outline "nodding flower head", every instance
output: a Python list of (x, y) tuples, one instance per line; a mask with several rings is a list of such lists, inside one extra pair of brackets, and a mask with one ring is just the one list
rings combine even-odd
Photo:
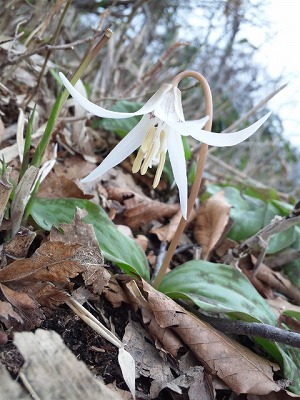
[(122, 119), (142, 115), (140, 122), (119, 142), (98, 167), (80, 182), (88, 182), (100, 179), (103, 174), (121, 162), (137, 149), (139, 149), (132, 168), (133, 173), (139, 172), (144, 175), (153, 165), (158, 165), (153, 183), (154, 189), (158, 185), (163, 169), (167, 151), (168, 153), (175, 181), (179, 190), (179, 196), (183, 217), (187, 219), (187, 200), (188, 190), (186, 164), (181, 136), (190, 136), (201, 142), (218, 147), (233, 146), (245, 140), (257, 131), (270, 115), (269, 113), (245, 129), (231, 133), (221, 133), (209, 132), (202, 129), (207, 121), (208, 117), (197, 120), (185, 121), (182, 107), (180, 90), (172, 84), (163, 84), (157, 92), (138, 111), (131, 113), (124, 113), (107, 110), (91, 102), (79, 93), (61, 72), (60, 75), (62, 82), (74, 99), (87, 111), (97, 116), (105, 118)]

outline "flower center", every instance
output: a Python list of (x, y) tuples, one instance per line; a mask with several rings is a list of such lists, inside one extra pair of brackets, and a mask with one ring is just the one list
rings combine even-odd
[(158, 164), (155, 176), (153, 183), (153, 188), (157, 187), (161, 177), (166, 156), (166, 132), (162, 128), (162, 124), (157, 124), (151, 127), (147, 133), (143, 142), (139, 150), (132, 167), (132, 172), (135, 173), (140, 170), (141, 175), (144, 175), (147, 171), (149, 167), (152, 167), (153, 163)]

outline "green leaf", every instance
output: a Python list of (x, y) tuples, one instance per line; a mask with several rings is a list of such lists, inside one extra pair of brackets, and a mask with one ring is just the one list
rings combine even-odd
[[(159, 290), (174, 299), (183, 298), (191, 300), (201, 309), (209, 313), (225, 313), (232, 318), (246, 321), (261, 322), (276, 326), (276, 317), (267, 303), (254, 288), (247, 278), (237, 269), (228, 265), (216, 264), (201, 260), (199, 261), (190, 261), (171, 271), (164, 278), (159, 288)], [(263, 347), (266, 352), (272, 356), (274, 360), (282, 366), (284, 371), (284, 377), (292, 381), (289, 389), (295, 393), (300, 394), (300, 350), (259, 337), (252, 338)]]
[(245, 276), (238, 270), (232, 266), (212, 263), (201, 260), (199, 261), (190, 261), (178, 267), (167, 274), (158, 289), (172, 298), (189, 298), (199, 307), (206, 311), (213, 313), (226, 313), (232, 317), (250, 321), (264, 322), (273, 325), (276, 323), (276, 318), (268, 304), (264, 300)]
[(250, 237), (260, 230), (263, 226), (264, 215), (266, 207), (266, 203), (259, 199), (244, 194), (239, 190), (234, 187), (229, 186), (224, 188), (225, 193), (225, 197), (231, 205), (230, 215), (234, 222), (234, 224), (228, 235), (229, 238), (238, 241), (244, 240)]
[[(284, 231), (278, 233), (271, 237), (268, 245), (267, 254), (273, 254), (278, 252), (289, 247), (294, 243), (297, 238), (297, 233), (296, 226), (292, 226)], [(273, 201), (268, 202), (265, 214), (264, 221), (264, 226), (268, 225), (272, 220), (276, 216), (280, 216), (284, 217), (288, 215), (293, 208), (290, 204), (282, 202), (275, 200), (271, 200)]]
[(291, 310), (286, 310), (281, 313), (284, 315), (286, 315), (291, 317), (297, 320), (298, 321), (300, 321), (300, 313), (299, 311)]
[(283, 359), (283, 363), (284, 377), (292, 382), (288, 389), (296, 394), (300, 394), (300, 349), (285, 345), (277, 345), (280, 351)]
[(129, 274), (137, 274), (143, 277), (144, 279), (149, 280), (149, 274), (148, 263), (145, 255), (141, 248), (130, 238), (121, 233), (109, 218), (103, 209), (99, 206), (87, 200), (79, 199), (45, 199), (37, 198), (34, 203), (31, 211), (31, 215), (37, 224), (42, 228), (46, 230), (50, 230), (52, 226), (58, 226), (63, 223), (70, 223), (74, 218), (77, 207), (86, 210), (87, 214), (84, 221), (93, 225), (103, 256), (108, 260), (112, 261)]
[(184, 150), (185, 159), (187, 160), (191, 160), (190, 159), (192, 155), (192, 153), (188, 137), (184, 136), (181, 136)]
[[(133, 117), (122, 119), (107, 119), (107, 118), (95, 121), (93, 126), (97, 126), (101, 125), (105, 130), (109, 131), (114, 132), (121, 138), (122, 138), (137, 125), (141, 118), (141, 116), (133, 116)], [(143, 103), (133, 102), (123, 100), (117, 102), (111, 109), (112, 111), (125, 112), (134, 112), (142, 107)]]

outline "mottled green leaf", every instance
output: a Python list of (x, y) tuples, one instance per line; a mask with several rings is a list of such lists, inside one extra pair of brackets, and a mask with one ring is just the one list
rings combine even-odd
[(52, 226), (58, 226), (63, 223), (70, 223), (74, 218), (77, 207), (86, 210), (87, 214), (84, 221), (93, 225), (103, 256), (107, 259), (114, 262), (127, 273), (132, 274), (137, 274), (149, 281), (149, 274), (148, 263), (144, 253), (140, 247), (135, 241), (121, 233), (109, 218), (103, 209), (99, 206), (87, 200), (79, 199), (43, 199), (37, 198), (31, 210), (31, 214), (36, 223), (45, 230), (50, 230)]
[(174, 269), (165, 276), (159, 288), (159, 290), (173, 298), (189, 298), (198, 306), (206, 311), (216, 313), (226, 313), (233, 317), (250, 321), (259, 321), (274, 325), (276, 322), (276, 318), (269, 306), (256, 290), (244, 274), (234, 267), (227, 265), (211, 263), (207, 261), (200, 260), (198, 261), (190, 261)]

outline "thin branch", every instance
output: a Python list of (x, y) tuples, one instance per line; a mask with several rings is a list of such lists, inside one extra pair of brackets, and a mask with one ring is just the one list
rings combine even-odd
[(223, 332), (255, 337), (254, 336), (262, 337), (266, 339), (272, 341), (289, 345), (295, 347), (300, 347), (300, 334), (295, 332), (285, 330), (268, 324), (253, 322), (236, 321), (228, 319), (213, 317), (206, 315), (202, 314), (201, 311), (196, 310), (196, 309), (182, 300), (177, 300), (177, 302), (200, 319), (206, 321), (215, 328)]
[(236, 121), (223, 131), (223, 133), (225, 133), (231, 131), (235, 129), (242, 123), (264, 106), (267, 105), (265, 104), (288, 85), (284, 84), (269, 94), (264, 98), (255, 106), (244, 115)]
[[(239, 178), (239, 181), (256, 187), (258, 188), (267, 189), (265, 190), (271, 189), (271, 188), (264, 184), (250, 177), (248, 176), (250, 175), (243, 173), (245, 172), (240, 171), (228, 164), (222, 160), (215, 156), (209, 151), (207, 159), (217, 164), (224, 169), (225, 169), (233, 174)], [(280, 192), (277, 191), (277, 193), (282, 199), (286, 200), (290, 197), (287, 193)]]
[(232, 250), (232, 254), (226, 257), (223, 263), (230, 264), (235, 261), (237, 256), (241, 258), (250, 253), (258, 247), (262, 250), (261, 251), (258, 260), (254, 268), (254, 272), (257, 273), (258, 268), (263, 260), (266, 250), (267, 245), (269, 240), (273, 235), (283, 231), (300, 222), (300, 215), (295, 215), (292, 213), (287, 217), (281, 217), (277, 216), (273, 218), (269, 225), (266, 226), (254, 235), (249, 238), (236, 247)]
[(258, 336), (266, 339), (272, 341), (289, 345), (295, 347), (300, 347), (300, 334), (295, 332), (288, 331), (268, 324), (252, 322), (236, 321), (214, 318), (208, 318), (209, 323), (217, 329), (227, 333), (232, 333), (240, 335), (254, 336)]
[(103, 35), (104, 31), (98, 31), (92, 36), (90, 36), (84, 39), (77, 40), (68, 44), (61, 45), (57, 45), (45, 44), (34, 49), (21, 54), (19, 54), (13, 58), (9, 60), (8, 60), (0, 65), (0, 69), (1, 69), (9, 65), (13, 65), (17, 64), (21, 61), (30, 57), (33, 55), (41, 53), (45, 51), (52, 50), (72, 50), (77, 46), (86, 43), (91, 42), (98, 37), (102, 35)]

